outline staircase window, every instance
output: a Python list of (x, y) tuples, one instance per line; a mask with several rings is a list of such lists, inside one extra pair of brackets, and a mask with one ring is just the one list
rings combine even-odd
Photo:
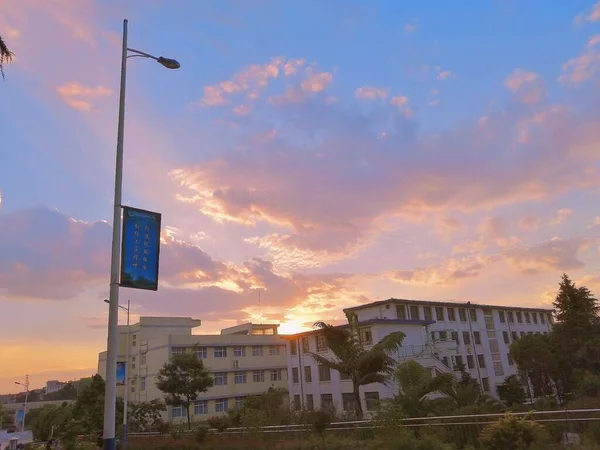
[(436, 313), (436, 317), (437, 321), (444, 321), (444, 308), (442, 307), (436, 307), (435, 309)]
[(431, 320), (433, 319), (432, 315), (432, 311), (431, 307), (424, 307), (424, 314), (425, 320)]
[(407, 319), (406, 314), (406, 309), (404, 305), (398, 305), (396, 306), (397, 314), (397, 318), (400, 320), (405, 320)]

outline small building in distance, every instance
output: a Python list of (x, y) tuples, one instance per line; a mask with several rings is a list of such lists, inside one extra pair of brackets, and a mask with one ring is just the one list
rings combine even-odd
[[(278, 333), (279, 324), (255, 324), (249, 323), (224, 329), (217, 335), (192, 334), (193, 330), (201, 325), (201, 320), (179, 317), (140, 317), (139, 323), (119, 327), (118, 361), (126, 361), (129, 346), (129, 358), (126, 386), (118, 386), (118, 395), (123, 396), (123, 389), (128, 388), (128, 402), (143, 402), (164, 398), (164, 394), (156, 387), (156, 377), (161, 367), (172, 357), (196, 346), (196, 352), (210, 371), (215, 381), (215, 386), (201, 396), (192, 409), (193, 419), (198, 421), (205, 420), (210, 416), (219, 415), (242, 404), (246, 396), (265, 393), (270, 387), (287, 389), (286, 343)], [(165, 420), (185, 421), (186, 417), (182, 408), (169, 408)], [(106, 352), (100, 352), (98, 360), (98, 374), (106, 378)]]
[(45, 393), (46, 394), (48, 394), (60, 391), (67, 383), (58, 381), (59, 380), (51, 380), (46, 382)]
[[(393, 298), (345, 309), (345, 313), (355, 321), (362, 343), (368, 347), (376, 343), (391, 332), (400, 331), (406, 335), (402, 346), (394, 356), (399, 363), (409, 360), (416, 360), (434, 375), (441, 373), (460, 375), (460, 367), (464, 367), (488, 395), (498, 398), (497, 387), (506, 377), (518, 373), (509, 352), (509, 345), (523, 335), (536, 333), (547, 334), (552, 328), (552, 310), (547, 309), (451, 302), (433, 302)], [(318, 365), (309, 353), (315, 353), (332, 356), (319, 329), (287, 336), (287, 365), (289, 376), (288, 387), (290, 399), (297, 408), (316, 409), (323, 407), (334, 407), (338, 410), (354, 411), (354, 400), (351, 381), (346, 377), (323, 366)], [(393, 383), (388, 385), (374, 384), (361, 387), (361, 399), (364, 412), (372, 411), (378, 400), (392, 397), (399, 387)]]

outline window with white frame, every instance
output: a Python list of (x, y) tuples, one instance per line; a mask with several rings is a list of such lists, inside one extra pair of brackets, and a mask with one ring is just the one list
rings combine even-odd
[(279, 356), (280, 354), (280, 346), (270, 346), (269, 349), (269, 355), (272, 356)]
[(234, 357), (245, 357), (245, 347), (243, 346), (238, 346), (234, 347)]
[(253, 374), (253, 382), (257, 382), (256, 383), (265, 381), (265, 375), (264, 371), (260, 370), (262, 371), (254, 371)]
[(184, 354), (186, 349), (183, 347), (173, 347), (171, 350), (171, 355), (173, 356), (180, 355)]
[(329, 367), (320, 364), (318, 367), (319, 379), (320, 382), (327, 382), (331, 381), (331, 372)]
[(214, 373), (214, 384), (217, 385), (227, 385), (227, 372), (218, 372)]
[(132, 356), (131, 367), (133, 369), (137, 368), (136, 367), (136, 357), (134, 356)]
[(137, 344), (137, 335), (135, 334), (133, 334), (131, 340), (131, 344), (134, 348)]
[(236, 372), (235, 375), (235, 384), (245, 384), (247, 381), (247, 377), (246, 372)]
[(145, 366), (147, 363), (147, 355), (142, 355), (140, 358), (140, 364), (141, 366)]
[(194, 415), (204, 415), (208, 414), (208, 400), (198, 400), (194, 402)]
[(215, 412), (226, 412), (228, 409), (228, 399), (224, 398), (220, 399), (216, 399), (215, 402)]
[(227, 347), (223, 346), (217, 346), (219, 347), (214, 347), (214, 357), (217, 358), (226, 358), (227, 356)]
[(172, 418), (179, 418), (184, 417), (184, 411), (182, 407), (175, 407), (171, 409), (171, 414)]
[(270, 373), (270, 380), (273, 381), (281, 381), (282, 377), (281, 372), (281, 370), (272, 370)]
[(310, 347), (309, 338), (307, 337), (302, 337), (301, 341), (302, 345), (302, 349), (303, 353), (307, 353), (310, 351)]
[(316, 338), (316, 348), (317, 352), (323, 352), (327, 350), (327, 346), (325, 338), (323, 335), (317, 335)]
[(263, 356), (263, 346), (259, 345), (256, 345), (252, 346), (252, 356)]
[(197, 347), (195, 350), (195, 354), (198, 358), (202, 359), (206, 359), (207, 357), (207, 348), (205, 347)]
[(145, 391), (146, 389), (146, 378), (144, 377), (140, 377), (140, 391)]

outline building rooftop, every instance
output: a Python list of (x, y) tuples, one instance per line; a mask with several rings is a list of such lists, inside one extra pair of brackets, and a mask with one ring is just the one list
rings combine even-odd
[[(417, 325), (424, 326), (433, 324), (436, 321), (432, 320), (415, 320), (407, 319), (409, 320), (395, 319), (382, 319), (376, 318), (357, 322), (356, 325), (360, 327), (361, 326), (374, 325), (374, 324), (383, 325), (389, 324), (404, 325)], [(313, 330), (307, 331), (294, 334), (285, 335), (281, 335), (282, 338), (287, 339), (294, 339), (300, 336), (305, 336), (317, 334), (321, 331), (318, 328)], [(348, 328), (349, 324), (345, 324), (337, 325), (336, 328)]]
[(533, 311), (549, 313), (554, 311), (550, 308), (542, 308), (522, 307), (516, 306), (494, 305), (467, 302), (437, 301), (402, 299), (390, 298), (390, 299), (372, 302), (367, 304), (346, 308), (343, 310), (344, 312), (355, 311), (381, 305), (382, 306), (388, 304), (404, 304), (408, 303), (429, 306), (447, 306), (462, 307), (481, 308), (501, 310), (514, 310)]

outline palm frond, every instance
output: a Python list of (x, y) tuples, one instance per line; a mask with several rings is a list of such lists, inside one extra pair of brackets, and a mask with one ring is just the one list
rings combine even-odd
[(376, 344), (372, 348), (386, 352), (392, 352), (400, 348), (406, 335), (399, 331), (398, 332), (394, 332), (387, 335)]
[(331, 359), (315, 353), (308, 353), (318, 364), (323, 365), (331, 369), (336, 370), (344, 373), (347, 369), (344, 364), (340, 361)]
[(10, 51), (8, 47), (0, 35), (0, 75), (4, 79), (5, 77), (3, 69), (3, 65), (12, 61), (14, 57), (14, 52)]

